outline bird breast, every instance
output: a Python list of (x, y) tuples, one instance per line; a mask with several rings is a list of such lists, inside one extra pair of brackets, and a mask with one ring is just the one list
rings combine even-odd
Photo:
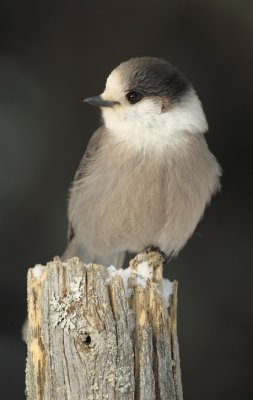
[(104, 140), (99, 149), (88, 162), (85, 174), (79, 182), (73, 186), (69, 204), (69, 218), (78, 237), (86, 248), (91, 252), (103, 255), (114, 249), (118, 251), (129, 250), (135, 252), (140, 251), (150, 244), (158, 246), (167, 254), (177, 253), (184, 244), (195, 228), (204, 210), (205, 206), (218, 184), (218, 165), (207, 147), (205, 140), (202, 136), (186, 135), (184, 139), (179, 142), (180, 146), (168, 146), (158, 153), (154, 151), (139, 151), (129, 150), (125, 144), (108, 135)]

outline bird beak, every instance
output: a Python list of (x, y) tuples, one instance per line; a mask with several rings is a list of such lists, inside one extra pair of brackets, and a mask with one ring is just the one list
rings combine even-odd
[(111, 101), (103, 99), (100, 94), (99, 96), (95, 96), (84, 99), (83, 102), (85, 102), (91, 105), (101, 107), (113, 107), (113, 105), (118, 104), (120, 104), (119, 103), (115, 101)]

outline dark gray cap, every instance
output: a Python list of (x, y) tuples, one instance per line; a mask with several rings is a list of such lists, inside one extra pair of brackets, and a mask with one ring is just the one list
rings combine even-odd
[(141, 93), (145, 96), (154, 96), (167, 97), (171, 102), (179, 100), (191, 87), (191, 85), (187, 78), (171, 64), (165, 60), (153, 57), (136, 57), (120, 64), (117, 68), (125, 81), (127, 82), (127, 91), (137, 91)]

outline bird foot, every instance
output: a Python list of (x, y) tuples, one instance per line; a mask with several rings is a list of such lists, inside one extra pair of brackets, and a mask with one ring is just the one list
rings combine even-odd
[(145, 251), (147, 254), (153, 252), (159, 253), (162, 258), (164, 264), (166, 261), (167, 257), (165, 253), (158, 247), (151, 245), (147, 247), (146, 246)]

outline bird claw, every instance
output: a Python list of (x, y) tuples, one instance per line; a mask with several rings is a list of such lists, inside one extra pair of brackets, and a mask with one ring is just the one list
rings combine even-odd
[(146, 248), (145, 247), (145, 251), (148, 255), (148, 253), (154, 252), (158, 253), (161, 257), (162, 258), (162, 262), (165, 263), (167, 258), (166, 254), (158, 247), (151, 245)]

